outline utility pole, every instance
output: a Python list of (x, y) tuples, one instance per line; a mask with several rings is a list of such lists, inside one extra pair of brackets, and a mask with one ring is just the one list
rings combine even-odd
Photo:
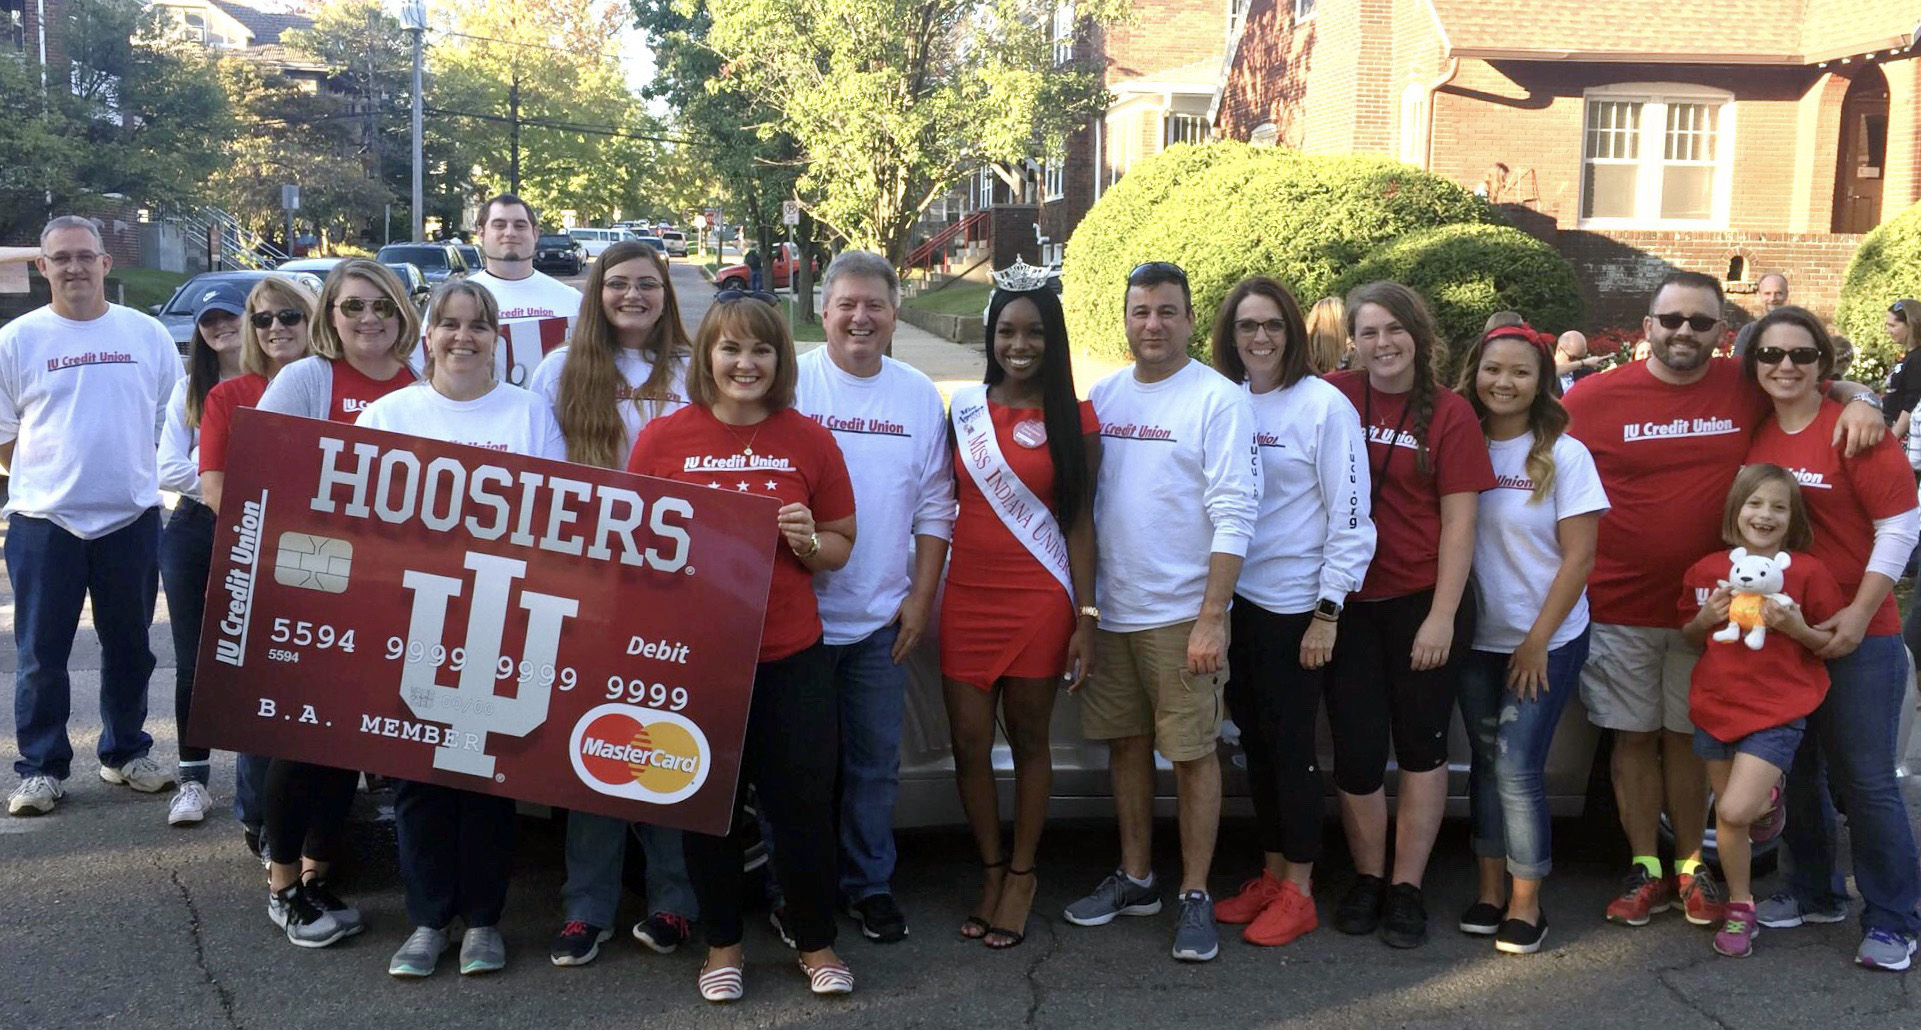
[(422, 142), (423, 132), (423, 42), (426, 23), (424, 0), (408, 0), (402, 7), (402, 18), (408, 32), (412, 37), (413, 72), (411, 130), (412, 180), (411, 205), (411, 239), (424, 240), (424, 207)]
[(520, 79), (516, 61), (513, 68), (509, 96), (510, 150), (510, 193), (518, 194), (520, 190), (520, 123), (519, 114), (520, 92)]

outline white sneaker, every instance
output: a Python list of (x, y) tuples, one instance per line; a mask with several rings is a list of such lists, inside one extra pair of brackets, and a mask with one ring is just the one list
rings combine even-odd
[(181, 826), (201, 823), (211, 807), (211, 798), (205, 786), (197, 781), (188, 780), (181, 783), (171, 802), (168, 817), (168, 825)]
[(11, 816), (36, 816), (52, 812), (64, 792), (57, 780), (44, 775), (26, 776), (9, 796), (8, 810)]
[(107, 783), (128, 786), (137, 791), (147, 793), (157, 793), (174, 784), (174, 777), (167, 773), (160, 764), (147, 756), (139, 756), (116, 768), (103, 765), (100, 769), (100, 778)]

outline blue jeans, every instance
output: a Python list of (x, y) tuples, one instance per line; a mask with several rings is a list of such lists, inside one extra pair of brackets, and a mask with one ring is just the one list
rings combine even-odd
[(1524, 700), (1505, 687), (1510, 654), (1471, 650), (1461, 670), (1460, 706), (1472, 748), (1469, 788), (1473, 851), (1480, 858), (1506, 857), (1509, 874), (1519, 879), (1543, 880), (1552, 869), (1550, 826), (1543, 772), (1553, 736), (1567, 704), (1578, 689), (1580, 672), (1588, 656), (1589, 636), (1586, 632), (1547, 654), (1548, 690)]
[(1808, 719), (1808, 729), (1787, 778), (1787, 823), (1783, 834), (1792, 862), (1788, 888), (1804, 910), (1832, 910), (1848, 903), (1845, 879), (1835, 857), (1836, 816), (1826, 778), (1831, 774), (1847, 808), (1855, 882), (1863, 898), (1862, 927), (1916, 935), (1921, 929), (1915, 909), (1921, 898), (1921, 870), (1917, 869), (1917, 847), (1895, 775), (1898, 729), (1905, 692), (1906, 661), (1900, 636), (1870, 636), (1850, 655), (1827, 663), (1832, 687), (1823, 703)]
[(4, 551), (15, 602), (14, 636), (18, 652), (15, 707), (19, 759), (13, 766), (20, 776), (68, 777), (73, 753), (66, 727), (71, 710), (71, 683), (67, 668), (84, 602), (91, 597), (94, 626), (103, 650), (100, 703), (103, 727), (97, 752), (103, 765), (116, 767), (150, 752), (152, 740), (143, 727), (147, 712), (148, 682), (157, 662), (147, 642), (158, 592), (159, 507), (144, 512), (131, 525), (93, 540), (84, 540), (41, 518), (11, 515)]
[[(624, 820), (588, 812), (570, 812), (567, 817), (565, 854), (567, 875), (562, 891), (564, 919), (603, 928), (612, 927), (622, 887), (622, 875), (630, 824)], [(646, 857), (646, 885), (648, 914), (663, 913), (678, 915), (693, 920), (698, 918), (698, 906), (686, 868), (680, 830), (640, 823), (632, 826)]]

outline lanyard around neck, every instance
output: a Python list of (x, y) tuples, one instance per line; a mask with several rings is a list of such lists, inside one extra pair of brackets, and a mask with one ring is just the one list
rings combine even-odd
[[(1374, 468), (1371, 452), (1369, 456), (1369, 466), (1372, 479), (1371, 485), (1370, 512), (1378, 507), (1387, 472), (1398, 447), (1398, 440), (1404, 427), (1411, 405), (1404, 403), (1403, 409), (1392, 434), (1387, 441), (1387, 451), (1378, 471)], [(1371, 417), (1372, 397), (1375, 391), (1370, 383), (1364, 383), (1364, 424), (1371, 435), (1374, 424)]]

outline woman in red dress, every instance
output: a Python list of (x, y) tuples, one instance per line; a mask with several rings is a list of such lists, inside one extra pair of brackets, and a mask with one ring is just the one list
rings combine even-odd
[[(1075, 398), (1065, 319), (1058, 298), (1046, 287), (1000, 273), (987, 316), (987, 367), (983, 385), (958, 392), (951, 403), (959, 502), (940, 628), (941, 666), (959, 793), (986, 872), (980, 903), (959, 929), (962, 936), (1001, 950), (1020, 944), (1037, 889), (1034, 862), (1051, 788), (1049, 730), (1056, 691), (1064, 681), (1071, 692), (1088, 676), (1093, 662), (1095, 542), (1091, 511), (1098, 456), (1098, 427), (1091, 404)], [(992, 756), (997, 705), (1003, 716), (1016, 774), (1014, 833), (1011, 852), (1003, 848)]]

